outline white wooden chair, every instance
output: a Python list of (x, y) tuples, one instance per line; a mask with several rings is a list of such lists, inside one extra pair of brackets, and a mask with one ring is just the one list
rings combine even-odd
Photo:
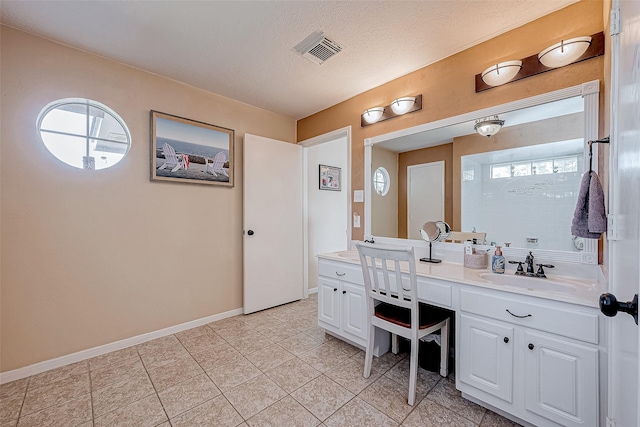
[(214, 156), (213, 160), (209, 159), (210, 158), (205, 158), (206, 172), (208, 172), (215, 176), (219, 173), (227, 177), (229, 177), (228, 173), (224, 169), (223, 167), (226, 161), (226, 156), (224, 152), (220, 151)]
[[(408, 404), (413, 405), (415, 400), (418, 366), (418, 351), (420, 338), (439, 330), (441, 331), (440, 375), (446, 377), (448, 373), (448, 357), (449, 313), (444, 310), (418, 303), (417, 292), (416, 263), (413, 247), (391, 247), (357, 242), (356, 246), (358, 250), (362, 267), (367, 298), (367, 309), (369, 324), (369, 333), (365, 355), (364, 378), (370, 377), (373, 355), (375, 328), (381, 328), (394, 334), (393, 341), (397, 342), (397, 335), (411, 340), (410, 367), (410, 377), (408, 399)], [(408, 283), (402, 281), (400, 266), (400, 262), (407, 263), (409, 272)]]
[(162, 147), (162, 153), (165, 159), (165, 163), (158, 168), (158, 170), (163, 170), (167, 168), (171, 168), (171, 172), (175, 172), (178, 170), (187, 168), (184, 157), (181, 155), (177, 155), (175, 151), (172, 146), (165, 142)]

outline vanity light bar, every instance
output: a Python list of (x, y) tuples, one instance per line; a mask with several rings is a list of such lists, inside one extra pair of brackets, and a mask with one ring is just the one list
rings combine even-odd
[[(368, 126), (394, 117), (421, 110), (422, 108), (422, 94), (419, 95), (403, 97), (395, 99), (392, 104), (382, 107), (374, 107), (366, 110), (361, 116), (361, 127)], [(409, 100), (413, 100), (413, 102), (408, 102)]]
[[(551, 67), (545, 66), (539, 59), (539, 52), (526, 58), (522, 59), (521, 69), (509, 80), (500, 84), (506, 84), (556, 69)], [(571, 63), (575, 63), (600, 56), (604, 54), (605, 45), (603, 32), (591, 35), (591, 44), (582, 55)], [(495, 65), (475, 75), (475, 89), (476, 93), (495, 87), (483, 81), (483, 74), (495, 67)]]

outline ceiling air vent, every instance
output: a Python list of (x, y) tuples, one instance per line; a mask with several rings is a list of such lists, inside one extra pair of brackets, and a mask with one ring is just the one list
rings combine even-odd
[(344, 48), (321, 32), (317, 31), (311, 34), (300, 43), (294, 47), (294, 50), (300, 54), (305, 58), (315, 63), (320, 65), (338, 53)]

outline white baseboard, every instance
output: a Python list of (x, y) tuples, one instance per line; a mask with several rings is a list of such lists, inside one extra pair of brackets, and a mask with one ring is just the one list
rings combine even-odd
[(45, 361), (21, 368), (1, 373), (0, 374), (0, 384), (2, 384), (27, 377), (84, 360), (129, 347), (196, 327), (244, 313), (243, 308), (237, 309), (209, 316), (159, 330), (114, 342)]
[(313, 288), (309, 289), (308, 290), (308, 294), (313, 294), (318, 292), (318, 287)]

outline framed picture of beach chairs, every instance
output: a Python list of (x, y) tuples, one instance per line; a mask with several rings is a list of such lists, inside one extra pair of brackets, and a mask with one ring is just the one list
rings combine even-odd
[(234, 187), (234, 130), (204, 123), (151, 110), (152, 145), (151, 149), (151, 179), (156, 180), (225, 186)]

